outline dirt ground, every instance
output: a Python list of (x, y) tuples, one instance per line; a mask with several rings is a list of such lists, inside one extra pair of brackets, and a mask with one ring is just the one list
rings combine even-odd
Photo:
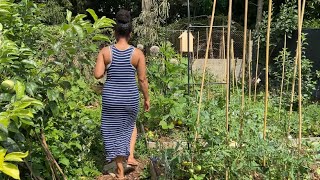
[[(139, 164), (136, 168), (135, 166), (135, 170), (126, 174), (126, 178), (129, 180), (138, 180), (140, 179), (140, 175), (144, 170), (144, 168), (148, 165), (148, 161), (146, 160), (141, 160), (140, 159)], [(114, 177), (114, 175), (109, 174), (107, 175), (102, 175), (96, 178), (98, 180), (114, 180), (118, 179)]]

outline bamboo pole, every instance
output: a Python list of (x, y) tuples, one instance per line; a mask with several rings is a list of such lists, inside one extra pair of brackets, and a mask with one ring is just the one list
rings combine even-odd
[[(231, 33), (231, 29), (232, 11), (232, 0), (229, 0), (229, 5), (228, 20), (228, 24), (227, 41), (227, 57), (226, 70), (227, 68), (226, 79), (227, 83), (226, 84), (226, 127), (227, 133), (228, 135), (229, 117), (229, 96), (230, 76), (229, 78), (230, 72), (230, 45)], [(228, 143), (228, 138), (227, 141)]]
[[(227, 61), (226, 66), (227, 71), (226, 76), (226, 113), (226, 143), (229, 144), (229, 97), (230, 91), (229, 93), (230, 81), (230, 48), (231, 30), (232, 12), (232, 0), (229, 0), (228, 20), (228, 24), (227, 41)], [(226, 165), (227, 166), (226, 171), (226, 175), (225, 179), (228, 180), (229, 178), (229, 167)]]
[[(293, 75), (292, 80), (292, 87), (291, 94), (290, 105), (289, 116), (288, 121), (289, 119), (288, 126), (288, 137), (290, 133), (290, 125), (293, 109), (293, 105), (295, 90), (295, 80), (297, 72), (298, 60), (298, 44), (297, 42), (297, 47), (296, 51), (295, 62)], [(301, 16), (301, 19), (299, 19), (301, 23), (302, 24), (304, 17), (305, 3), (307, 2), (304, 0), (303, 1)]]
[(248, 56), (248, 75), (249, 73), (248, 77), (249, 75), (248, 80), (249, 89), (248, 92), (249, 90), (248, 97), (250, 103), (251, 101), (251, 80), (252, 82), (251, 78), (252, 79), (251, 75), (251, 71), (252, 55), (252, 45), (253, 47), (252, 38), (252, 34), (250, 29), (249, 34), (249, 41)]
[[(265, 81), (265, 102), (264, 119), (263, 135), (263, 139), (266, 140), (267, 118), (268, 110), (268, 105), (269, 87), (268, 89), (269, 83), (269, 79), (268, 75), (269, 69), (269, 54), (270, 36), (271, 23), (272, 5), (272, 0), (269, 0), (268, 13), (268, 24), (267, 31), (266, 48), (266, 65), (265, 74), (266, 78)], [(266, 160), (264, 156), (263, 165), (265, 166), (266, 164)]]
[(226, 58), (225, 45), (225, 31), (223, 26), (223, 30), (222, 43), (222, 47), (223, 45), (222, 51), (222, 55), (224, 56), (222, 56), (224, 60)]
[(246, 55), (247, 37), (247, 28), (248, 10), (248, 0), (245, 0), (245, 9), (244, 26), (244, 30), (243, 45), (243, 49), (242, 66), (242, 92), (241, 107), (241, 111), (240, 126), (239, 135), (241, 138), (243, 131), (243, 125), (244, 117), (245, 99), (245, 86), (244, 88), (245, 82), (245, 77)]
[(257, 91), (257, 87), (258, 81), (257, 82), (258, 78), (258, 73), (259, 61), (259, 57), (260, 41), (260, 36), (258, 37), (257, 52), (256, 63), (255, 78), (255, 83), (254, 98), (254, 102), (256, 102)]
[(234, 94), (235, 84), (235, 73), (236, 67), (234, 53), (234, 41), (232, 38), (231, 43), (231, 50), (230, 50), (232, 66), (231, 65), (232, 69), (231, 67), (232, 73), (232, 89)]
[(285, 35), (284, 42), (283, 55), (282, 70), (282, 77), (280, 90), (279, 105), (279, 113), (278, 118), (279, 122), (281, 118), (281, 108), (282, 102), (283, 90), (285, 75), (285, 70), (286, 54), (286, 44), (287, 42), (286, 37), (286, 33)]
[(198, 135), (198, 128), (200, 120), (201, 107), (202, 101), (203, 92), (204, 86), (205, 77), (207, 62), (208, 60), (209, 50), (211, 39), (213, 27), (214, 17), (215, 13), (216, 3), (217, 0), (214, 0), (213, 5), (211, 20), (210, 25), (209, 35), (207, 41), (207, 45), (206, 49), (204, 65), (203, 68), (202, 79), (200, 93), (198, 109), (198, 111), (196, 124), (195, 128), (196, 126), (194, 141), (196, 142)]
[(299, 76), (298, 74), (299, 80), (298, 88), (299, 94), (298, 92), (299, 104), (299, 143), (299, 153), (301, 152), (301, 148), (302, 130), (302, 125), (303, 121), (302, 112), (302, 63), (301, 59), (302, 49), (302, 41), (301, 37), (303, 21), (303, 16), (302, 11), (304, 14), (305, 5), (305, 1), (307, 0), (303, 0), (303, 5), (301, 10), (301, 0), (298, 0), (298, 15), (299, 19), (298, 24), (299, 28), (298, 26), (298, 62)]
[(198, 60), (199, 58), (199, 49), (200, 39), (200, 35), (198, 30), (198, 37), (197, 41), (198, 39), (197, 44), (197, 55), (196, 56)]

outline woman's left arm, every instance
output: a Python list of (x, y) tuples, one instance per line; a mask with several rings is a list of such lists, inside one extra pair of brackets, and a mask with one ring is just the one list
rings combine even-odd
[(99, 53), (97, 58), (96, 65), (94, 71), (94, 75), (96, 79), (100, 79), (104, 76), (105, 72), (105, 66), (104, 53), (105, 49), (102, 49)]

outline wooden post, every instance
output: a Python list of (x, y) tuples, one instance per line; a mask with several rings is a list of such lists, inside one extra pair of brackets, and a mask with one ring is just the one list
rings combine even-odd
[(285, 75), (285, 70), (286, 54), (286, 35), (285, 33), (284, 41), (283, 56), (282, 71), (282, 77), (280, 90), (279, 105), (279, 112), (278, 119), (280, 122), (281, 114), (281, 108), (282, 102), (283, 90)]
[(255, 83), (254, 98), (254, 102), (256, 102), (257, 90), (257, 85), (258, 81), (257, 83), (258, 75), (259, 60), (259, 56), (260, 42), (260, 36), (258, 37), (257, 52), (256, 63), (256, 67), (255, 74), (256, 72), (255, 77)]
[(223, 31), (222, 35), (223, 33), (222, 40), (222, 47), (223, 45), (222, 51), (223, 59), (227, 58), (226, 57), (225, 46), (225, 31), (223, 26)]
[[(210, 26), (209, 34), (207, 42), (206, 52), (205, 55), (205, 59), (203, 68), (202, 79), (200, 93), (198, 109), (197, 119), (196, 123), (196, 127), (197, 127), (198, 127), (200, 122), (200, 118), (201, 108), (202, 100), (204, 85), (206, 69), (208, 59), (209, 51), (209, 50), (211, 39), (213, 28), (214, 17), (215, 13), (216, 3), (217, 0), (214, 0), (213, 6), (211, 19)], [(196, 128), (195, 132), (194, 142), (196, 142), (198, 135), (198, 129)]]
[(244, 112), (245, 102), (245, 90), (244, 92), (245, 86), (244, 88), (245, 82), (245, 73), (246, 59), (246, 55), (247, 37), (247, 27), (248, 9), (248, 0), (245, 0), (245, 9), (244, 26), (243, 44), (243, 49), (242, 66), (242, 91), (241, 108), (241, 113), (240, 124), (239, 137), (241, 138), (243, 131)]
[(248, 92), (249, 90), (248, 97), (250, 103), (251, 99), (251, 87), (252, 81), (251, 83), (252, 79), (251, 73), (252, 57), (252, 49), (253, 43), (251, 39), (252, 36), (251, 31), (250, 29), (249, 34), (249, 41), (248, 56), (248, 82), (249, 88)]
[(232, 88), (234, 94), (235, 84), (235, 75), (236, 71), (234, 70), (236, 70), (236, 66), (234, 54), (234, 41), (232, 38), (231, 43), (231, 48), (230, 52), (231, 56), (231, 62), (232, 66), (231, 64), (232, 76)]
[[(269, 0), (268, 13), (268, 24), (267, 31), (266, 48), (266, 64), (265, 75), (266, 77), (265, 82), (266, 80), (265, 89), (265, 103), (264, 118), (263, 135), (263, 139), (266, 140), (267, 119), (268, 109), (268, 104), (269, 90), (268, 85), (269, 87), (269, 78), (268, 74), (269, 70), (269, 54), (270, 36), (271, 23), (272, 5), (272, 0)], [(265, 166), (266, 164), (266, 160), (264, 156), (263, 165)]]

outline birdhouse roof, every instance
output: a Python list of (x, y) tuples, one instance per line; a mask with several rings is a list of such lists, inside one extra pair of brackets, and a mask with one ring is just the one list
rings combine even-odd
[[(188, 35), (187, 31), (184, 31), (179, 37), (179, 39), (183, 38), (187, 38)], [(194, 39), (194, 37), (191, 32), (189, 32), (190, 36), (190, 37)]]

